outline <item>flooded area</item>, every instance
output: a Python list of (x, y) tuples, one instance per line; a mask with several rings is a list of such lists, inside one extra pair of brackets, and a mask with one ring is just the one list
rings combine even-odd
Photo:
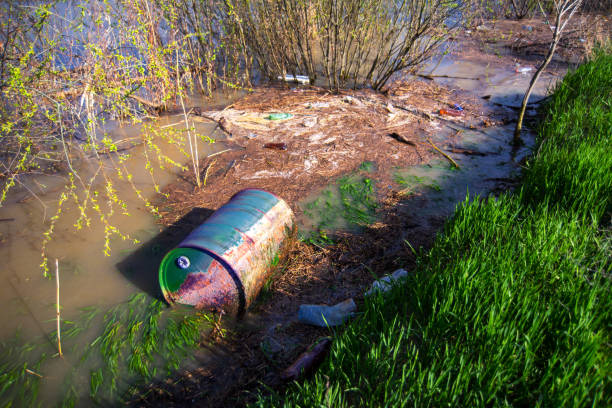
[[(99, 214), (90, 215), (90, 224), (77, 231), (76, 224), (82, 212), (73, 201), (67, 200), (62, 207), (61, 215), (54, 223), (52, 238), (47, 245), (50, 272), (55, 273), (55, 258), (59, 266), (61, 315), (63, 322), (64, 358), (46, 358), (39, 368), (42, 376), (40, 395), (45, 402), (61, 401), (68, 388), (66, 381), (68, 374), (73, 375), (69, 385), (89, 390), (89, 371), (100, 363), (95, 357), (84, 367), (78, 362), (86, 347), (103, 329), (102, 315), (112, 307), (123, 303), (135, 294), (142, 293), (142, 289), (134, 284), (130, 272), (120, 263), (162, 230), (155, 217), (147, 207), (147, 203), (158, 200), (156, 190), (175, 180), (184, 172), (181, 166), (188, 162), (184, 118), (182, 114), (166, 116), (137, 125), (108, 125), (106, 131), (123, 151), (102, 155), (100, 160), (82, 158), (73, 161), (83, 182), (91, 191), (103, 191), (110, 178), (125, 207), (106, 218), (108, 224), (101, 221)], [(57, 212), (58, 195), (66, 188), (66, 177), (60, 174), (22, 177), (0, 209), (0, 255), (4, 260), (0, 276), (6, 283), (0, 290), (4, 305), (0, 328), (0, 338), (8, 351), (13, 346), (31, 345), (32, 350), (24, 359), (24, 364), (43, 355), (52, 356), (57, 354), (55, 309), (56, 299), (56, 281), (43, 277), (41, 247), (44, 236)], [(189, 121), (189, 126), (197, 136), (199, 156), (204, 157), (226, 149), (222, 140), (224, 136), (215, 124)], [(161, 164), (155, 150), (147, 147), (145, 140), (151, 140), (163, 155)], [(209, 104), (216, 106), (228, 104), (226, 95)], [(108, 225), (118, 226), (121, 236), (109, 234)], [(156, 269), (149, 270), (149, 279), (156, 281)], [(121, 163), (119, 155), (130, 154), (130, 159)], [(146, 171), (148, 161), (152, 163), (153, 175)], [(139, 262), (146, 261), (151, 254), (140, 255)], [(156, 248), (159, 257), (169, 248)], [(126, 177), (116, 177), (119, 169)], [(192, 103), (203, 104), (202, 98)], [(83, 316), (95, 314), (90, 320)], [(147, 299), (152, 300), (151, 294), (147, 293)], [(105, 248), (107, 235), (109, 247)], [(81, 327), (86, 320), (88, 327)]]
[[(530, 79), (528, 61), (487, 56), (480, 59), (451, 53), (425, 66), (420, 77), (402, 75), (382, 93), (366, 89), (333, 93), (317, 87), (274, 84), (243, 93), (189, 101), (189, 112), (164, 116), (135, 126), (108, 126), (108, 134), (125, 151), (105, 153), (103, 160), (76, 160), (84, 191), (103, 190), (111, 175), (115, 191), (125, 203), (125, 211), (116, 211), (104, 221), (94, 214), (89, 225), (78, 231), (81, 210), (67, 199), (46, 249), (52, 274), (58, 258), (63, 328), (67, 334), (63, 359), (56, 358), (55, 321), (56, 281), (42, 277), (41, 242), (57, 211), (57, 198), (67, 182), (60, 174), (24, 176), (0, 209), (0, 255), (4, 261), (0, 276), (6, 283), (0, 290), (5, 307), (0, 327), (0, 337), (7, 347), (31, 343), (33, 352), (16, 356), (30, 362), (32, 380), (40, 381), (39, 404), (49, 405), (62, 400), (70, 389), (79, 406), (89, 406), (101, 358), (81, 359), (84, 351), (105, 329), (103, 316), (113, 307), (128, 304), (126, 311), (112, 314), (113, 318), (147, 320), (151, 300), (158, 299), (157, 267), (162, 255), (235, 193), (249, 186), (269, 190), (287, 201), (297, 216), (300, 238), (244, 322), (236, 324), (240, 339), (227, 340), (215, 352), (224, 363), (204, 367), (202, 362), (212, 354), (200, 349), (198, 365), (174, 365), (168, 370), (160, 362), (155, 379), (176, 376), (178, 366), (189, 369), (189, 380), (179, 377), (170, 387), (177, 400), (210, 402), (206, 395), (220, 389), (228, 393), (230, 381), (248, 390), (260, 378), (273, 385), (278, 379), (272, 368), (292, 360), (321, 330), (308, 330), (296, 322), (295, 314), (300, 302), (332, 303), (351, 297), (361, 301), (365, 287), (392, 268), (405, 266), (400, 259), (412, 259), (409, 246), (426, 247), (459, 202), (513, 189), (535, 138), (526, 131), (521, 148), (512, 148), (513, 119)], [(185, 115), (197, 137), (200, 168), (205, 185), (195, 188), (185, 133)], [(532, 95), (533, 106), (544, 97), (567, 67), (560, 65), (545, 72)], [(163, 407), (165, 397), (144, 391), (135, 401)], [(120, 394), (136, 381), (128, 375), (116, 391)], [(443, 114), (444, 109), (461, 109), (458, 117)], [(160, 208), (156, 218), (147, 207), (149, 202)], [(95, 400), (99, 403), (114, 401), (118, 394)], [(148, 144), (145, 134), (155, 134), (154, 145)], [(35, 361), (44, 353), (48, 357), (38, 366)], [(110, 257), (103, 254), (109, 237)], [(154, 383), (149, 390), (167, 389)], [(131, 155), (130, 160), (121, 160), (122, 153)], [(119, 236), (108, 225), (119, 226)]]

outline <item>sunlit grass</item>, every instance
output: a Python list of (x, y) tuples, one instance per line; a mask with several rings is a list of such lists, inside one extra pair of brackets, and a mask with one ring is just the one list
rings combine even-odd
[(311, 379), (259, 400), (257, 406), (543, 406), (612, 406), (612, 344), (611, 248), (610, 220), (612, 192), (612, 55), (600, 53), (595, 60), (569, 74), (545, 107), (538, 148), (524, 175), (524, 184), (515, 194), (463, 202), (438, 236), (431, 250), (418, 256), (415, 270), (389, 294), (366, 299), (362, 316), (335, 338), (330, 357)]

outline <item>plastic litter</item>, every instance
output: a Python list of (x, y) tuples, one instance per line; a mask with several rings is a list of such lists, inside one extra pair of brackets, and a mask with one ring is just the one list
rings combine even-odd
[(293, 115), (289, 113), (272, 113), (265, 117), (265, 119), (270, 120), (284, 120), (289, 119), (293, 117)]
[(283, 371), (280, 375), (281, 379), (288, 381), (295, 380), (303, 375), (312, 373), (320, 364), (324, 359), (329, 351), (332, 342), (331, 338), (326, 337), (313, 344), (309, 349), (301, 354), (292, 365)]
[(267, 143), (262, 147), (270, 149), (283, 151), (287, 150), (287, 144), (285, 143)]
[(525, 25), (522, 26), (523, 29), (531, 32), (532, 30), (533, 32), (533, 26)]
[(353, 105), (357, 105), (358, 106), (362, 105), (362, 102), (358, 99), (349, 95), (347, 95), (343, 98), (343, 102)]
[(278, 80), (279, 80), (287, 82), (296, 82), (302, 84), (309, 84), (310, 80), (308, 76), (300, 75), (295, 75), (287, 74), (283, 76), (278, 76)]
[(302, 124), (304, 127), (308, 127), (309, 128), (315, 126), (317, 123), (317, 118), (315, 117), (309, 117), (305, 118)]
[(371, 289), (364, 294), (367, 296), (379, 292), (383, 293), (388, 291), (402, 278), (407, 277), (407, 271), (403, 268), (397, 270), (391, 274), (373, 282)]
[(455, 110), (459, 111), (463, 111), (464, 109), (458, 104), (454, 104), (453, 107)]
[(526, 74), (534, 69), (531, 67), (521, 67), (517, 65), (515, 69), (516, 74), (517, 73)]
[(461, 111), (454, 109), (440, 109), (438, 113), (441, 115), (459, 117), (463, 116), (463, 111)]
[(357, 308), (356, 304), (352, 298), (346, 300), (333, 306), (319, 305), (301, 305), (298, 311), (298, 321), (303, 323), (321, 327), (330, 327), (340, 325), (344, 323), (352, 317)]
[(308, 103), (304, 106), (306, 106), (309, 108), (326, 108), (330, 106), (331, 105), (327, 102), (314, 102), (312, 103)]

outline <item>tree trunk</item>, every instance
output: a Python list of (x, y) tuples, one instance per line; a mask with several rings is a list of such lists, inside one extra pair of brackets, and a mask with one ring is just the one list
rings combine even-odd
[(560, 38), (560, 13), (558, 13), (552, 41), (547, 55), (545, 60), (542, 64), (536, 71), (531, 80), (528, 88), (523, 98), (519, 115), (513, 137), (512, 144), (516, 146), (522, 143), (521, 137), (522, 124), (528, 101), (535, 85), (542, 73), (551, 61), (553, 57)]

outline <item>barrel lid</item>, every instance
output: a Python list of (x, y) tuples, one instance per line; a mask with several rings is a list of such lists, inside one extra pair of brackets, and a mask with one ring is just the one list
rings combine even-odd
[(177, 292), (189, 274), (206, 271), (213, 260), (211, 256), (202, 251), (191, 248), (175, 248), (166, 254), (161, 263), (159, 269), (159, 281), (160, 287), (164, 296), (169, 303), (173, 303), (173, 297), (171, 294)]

